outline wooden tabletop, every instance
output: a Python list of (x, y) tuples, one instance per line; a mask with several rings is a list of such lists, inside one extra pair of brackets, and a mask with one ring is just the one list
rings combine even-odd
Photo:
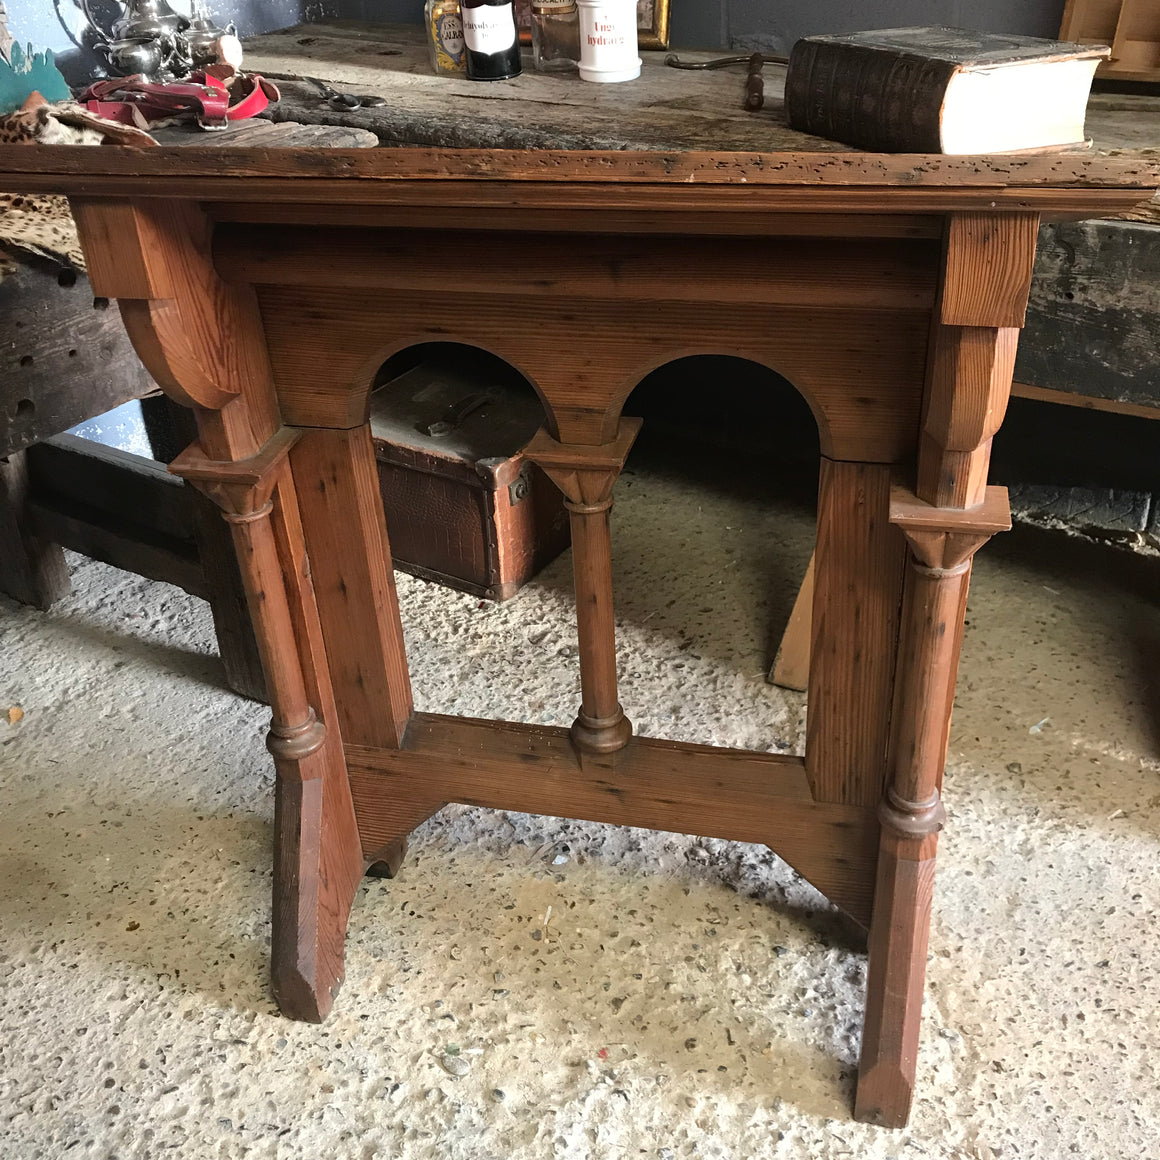
[[(743, 69), (689, 72), (664, 67), (662, 53), (645, 53), (642, 79), (623, 85), (596, 85), (528, 70), (518, 79), (487, 84), (432, 75), (419, 27), (347, 24), (305, 25), (249, 41), (246, 66), (276, 78), (286, 95), (271, 115), (285, 120), (342, 126), (399, 147), (359, 149), (266, 146), (275, 136), (257, 125), (238, 132), (236, 149), (193, 144), (178, 148), (0, 147), (0, 190), (128, 197), (180, 197), (220, 203), (466, 207), (478, 210), (595, 210), (648, 212), (924, 214), (1000, 208), (1037, 211), (1051, 217), (1107, 216), (1146, 203), (1160, 182), (1160, 157), (1153, 150), (1091, 151), (982, 157), (871, 154), (788, 129), (780, 96), (780, 72), (770, 69), (766, 108), (755, 114), (742, 110)], [(311, 84), (287, 77), (321, 76), (341, 90), (382, 95), (388, 103), (379, 109), (334, 110)]]
[(717, 213), (934, 214), (957, 210), (1024, 209), (1058, 217), (1098, 216), (1127, 209), (1151, 197), (1160, 182), (1160, 162), (1153, 159), (1111, 158), (1089, 153), (959, 157), (851, 152), (733, 153), (385, 148), (375, 149), (158, 147), (154, 148), (0, 145), (0, 190), (125, 198), (161, 197), (203, 201), (342, 206), (466, 207), (478, 212), (492, 207), (512, 212), (578, 210)]
[[(784, 66), (765, 65), (765, 108), (756, 114), (743, 110), (746, 68), (741, 64), (714, 71), (680, 71), (664, 65), (664, 52), (643, 52), (640, 80), (610, 85), (584, 83), (576, 76), (536, 73), (526, 51), (523, 76), (507, 81), (483, 83), (432, 74), (420, 26), (330, 22), (300, 26), (246, 40), (246, 67), (277, 78), (284, 101), (271, 114), (276, 119), (355, 126), (374, 131), (384, 145), (421, 145), (459, 148), (780, 152), (838, 152), (849, 147), (789, 129), (783, 110)], [(1160, 150), (1160, 97), (1096, 93), (1090, 101), (1087, 131), (1095, 140), (1097, 150)], [(375, 93), (389, 102), (381, 109), (333, 110), (312, 85), (284, 78), (303, 75), (323, 78), (340, 90)], [(723, 52), (680, 52), (681, 60), (706, 61)]]

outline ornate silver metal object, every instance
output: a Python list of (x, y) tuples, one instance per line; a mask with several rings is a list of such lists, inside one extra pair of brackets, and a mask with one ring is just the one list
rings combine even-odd
[(194, 69), (217, 63), (222, 40), (234, 36), (234, 26), (223, 29), (217, 26), (202, 0), (193, 0), (190, 18), (175, 11), (166, 0), (121, 0), (125, 11), (108, 32), (99, 27), (85, 5), (89, 22), (102, 41), (101, 48), (109, 61), (110, 69), (116, 75), (143, 74), (148, 81), (168, 82), (186, 77)]

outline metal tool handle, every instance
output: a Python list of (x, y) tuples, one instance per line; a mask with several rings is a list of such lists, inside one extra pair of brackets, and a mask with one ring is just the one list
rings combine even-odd
[(762, 109), (764, 104), (764, 84), (762, 72), (765, 58), (759, 53), (754, 53), (749, 59), (744, 106), (747, 111), (758, 111)]
[(496, 396), (486, 391), (481, 391), (470, 394), (458, 402), (448, 407), (443, 417), (420, 429), (430, 437), (440, 438), (451, 434), (468, 416), (484, 406), (494, 403)]

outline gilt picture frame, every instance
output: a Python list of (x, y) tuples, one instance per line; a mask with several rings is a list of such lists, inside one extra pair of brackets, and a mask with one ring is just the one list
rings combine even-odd
[[(637, 0), (638, 18), (638, 43), (641, 50), (661, 50), (668, 49), (671, 0)], [(531, 44), (530, 24), (531, 14), (531, 0), (515, 0), (517, 20), (520, 31), (521, 44)]]

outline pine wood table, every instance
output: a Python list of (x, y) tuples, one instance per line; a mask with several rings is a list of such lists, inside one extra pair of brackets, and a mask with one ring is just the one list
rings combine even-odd
[[(943, 770), (969, 574), (974, 550), (1009, 523), (1004, 489), (986, 486), (990, 442), (1003, 417), (1040, 219), (1114, 213), (1150, 197), (1158, 174), (1145, 162), (1074, 155), (958, 159), (831, 152), (766, 154), (67, 148), (0, 149), (0, 189), (62, 191), (72, 197), (95, 293), (116, 299), (135, 347), (157, 382), (196, 412), (199, 436), (172, 468), (217, 501), (233, 532), (274, 708), (268, 744), (277, 768), (272, 970), (275, 995), (288, 1016), (323, 1019), (341, 980), (348, 910), (364, 871), (395, 871), (409, 831), (449, 801), (767, 843), (869, 932), (870, 963), (856, 1116), (891, 1126), (906, 1123), (914, 1084)], [(620, 417), (626, 395), (650, 370), (676, 357), (707, 353), (737, 355), (772, 367), (796, 384), (817, 418), (823, 448), (805, 759), (637, 738), (618, 701), (609, 529), (613, 487), (640, 423)], [(573, 534), (582, 703), (571, 730), (414, 713), (367, 416), (369, 388), (382, 361), (402, 348), (437, 339), (472, 344), (503, 356), (535, 384), (547, 417), (529, 452), (565, 493)]]

